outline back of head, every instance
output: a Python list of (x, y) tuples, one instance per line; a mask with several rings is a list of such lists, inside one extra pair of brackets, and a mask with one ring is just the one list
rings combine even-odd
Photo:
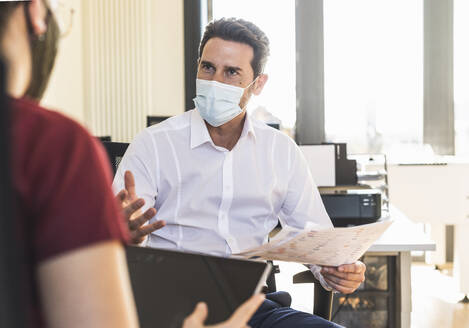
[(252, 68), (254, 72), (254, 78), (263, 73), (270, 51), (269, 48), (269, 40), (263, 31), (253, 23), (242, 19), (232, 18), (222, 18), (213, 21), (207, 25), (199, 47), (199, 58), (201, 58), (204, 48), (209, 39), (217, 37), (227, 41), (233, 41), (246, 44), (252, 47), (254, 52), (254, 57), (251, 63)]
[[(55, 17), (50, 8), (49, 0), (39, 0), (37, 1), (16, 1), (0, 2), (0, 58), (3, 58), (7, 66), (26, 67), (27, 64), (30, 71), (29, 84), (25, 91), (17, 91), (27, 97), (39, 101), (44, 93), (46, 89), (54, 64), (58, 49), (58, 45), (60, 37), (60, 30)], [(15, 37), (7, 37), (10, 32), (16, 33), (22, 30), (16, 22), (9, 23), (11, 19), (20, 17), (14, 13), (20, 5), (24, 10), (24, 14), (27, 34), (24, 34), (24, 43), (19, 40), (18, 34), (11, 34)], [(37, 28), (38, 24), (32, 24), (42, 20), (46, 26), (44, 32)], [(40, 10), (41, 6), (46, 10), (45, 14)], [(25, 44), (25, 47), (17, 46), (20, 44)]]

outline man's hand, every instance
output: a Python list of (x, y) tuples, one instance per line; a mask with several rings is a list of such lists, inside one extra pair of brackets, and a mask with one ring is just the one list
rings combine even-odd
[(165, 221), (159, 220), (151, 224), (143, 226), (149, 220), (156, 215), (156, 211), (154, 208), (150, 208), (142, 214), (141, 209), (145, 203), (143, 199), (137, 197), (135, 189), (135, 183), (133, 175), (130, 171), (126, 171), (124, 177), (125, 185), (125, 189), (121, 190), (116, 196), (116, 198), (123, 211), (124, 218), (129, 228), (131, 240), (131, 244), (139, 244), (144, 241), (145, 236), (165, 226)]
[(358, 261), (352, 264), (346, 264), (336, 267), (328, 267), (326, 266), (321, 269), (321, 273), (328, 284), (334, 289), (344, 294), (349, 294), (354, 292), (360, 285), (365, 279), (365, 275), (366, 267), (364, 263), (360, 261)]
[(227, 321), (216, 325), (210, 326), (205, 326), (204, 323), (207, 317), (208, 313), (207, 307), (205, 303), (199, 303), (196, 307), (192, 314), (185, 319), (184, 323), (182, 328), (243, 328), (248, 327), (247, 323), (258, 308), (261, 305), (265, 298), (264, 294), (260, 294), (251, 297), (251, 298), (240, 306)]

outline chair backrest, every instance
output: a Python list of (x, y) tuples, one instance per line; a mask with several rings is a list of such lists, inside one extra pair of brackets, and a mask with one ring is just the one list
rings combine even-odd
[(120, 163), (122, 158), (124, 155), (130, 143), (110, 142), (105, 141), (103, 144), (107, 152), (113, 171), (114, 176)]
[(112, 140), (111, 136), (96, 136), (97, 140), (98, 139), (102, 142), (111, 142)]
[(0, 327), (10, 327), (15, 328), (26, 327), (27, 317), (30, 313), (24, 308), (28, 309), (26, 294), (20, 291), (25, 291), (25, 281), (27, 281), (23, 266), (25, 258), (24, 245), (17, 237), (19, 229), (18, 221), (14, 219), (15, 209), (14, 207), (15, 201), (11, 178), (11, 159), (10, 152), (12, 149), (10, 135), (10, 113), (6, 93), (5, 68), (1, 61), (0, 63), (0, 152), (1, 156), (0, 163)]
[(147, 116), (147, 125), (145, 126), (149, 127), (155, 124), (156, 124), (160, 123), (169, 118), (171, 117), (169, 116)]
[(278, 123), (267, 123), (267, 125), (278, 130), (280, 130), (280, 124)]

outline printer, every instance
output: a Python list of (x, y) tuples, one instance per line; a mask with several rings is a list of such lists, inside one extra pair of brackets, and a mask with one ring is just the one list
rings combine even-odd
[(346, 143), (334, 144), (299, 145), (307, 161), (314, 180), (318, 186), (320, 194), (326, 210), (334, 226), (339, 227), (364, 224), (376, 222), (381, 216), (381, 209), (382, 199), (380, 190), (374, 189), (367, 185), (358, 184), (357, 169), (357, 164), (355, 160), (347, 159)]
[(376, 222), (381, 216), (381, 193), (379, 190), (366, 188), (360, 189), (337, 189), (335, 190), (319, 188), (320, 194), (327, 213), (335, 227), (343, 227), (371, 223)]

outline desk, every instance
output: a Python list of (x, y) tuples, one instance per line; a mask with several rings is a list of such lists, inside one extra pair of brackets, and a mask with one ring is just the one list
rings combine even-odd
[(432, 238), (438, 245), (437, 250), (426, 260), (433, 264), (444, 264), (446, 260), (446, 246), (445, 225), (454, 225), (455, 230), (454, 243), (454, 275), (459, 284), (460, 293), (469, 294), (469, 258), (464, 254), (467, 247), (467, 235), (469, 231), (469, 158), (449, 156), (430, 158), (430, 164), (402, 164), (392, 163), (388, 165), (389, 190), (390, 201), (415, 222), (430, 223), (431, 227)]
[(372, 245), (364, 256), (385, 256), (391, 259), (395, 260), (395, 265), (389, 273), (396, 278), (394, 286), (396, 295), (397, 305), (395, 309), (396, 313), (395, 322), (396, 327), (409, 328), (412, 308), (411, 291), (411, 251), (434, 251), (436, 248), (435, 243), (428, 238), (419, 228), (418, 225), (409, 220), (401, 211), (391, 205), (390, 208), (390, 213), (388, 217), (383, 217), (382, 221), (391, 218), (394, 222), (377, 242)]
[[(388, 311), (393, 317), (388, 327), (393, 328), (397, 327), (410, 328), (410, 317), (412, 308), (411, 289), (411, 257), (410, 252), (416, 250), (425, 250), (430, 251), (435, 250), (435, 244), (425, 236), (419, 227), (398, 210), (391, 206), (390, 216), (395, 221), (383, 235), (368, 251), (365, 255), (373, 260), (380, 260), (389, 263), (387, 275), (389, 283), (389, 287), (396, 297), (393, 308)], [(292, 275), (305, 270), (302, 264), (289, 262), (276, 262), (280, 267), (280, 274), (276, 275), (277, 289), (289, 291), (293, 299), (292, 307), (301, 311), (310, 312), (313, 307), (313, 287), (304, 284), (296, 285), (292, 283)], [(375, 326), (368, 324), (343, 324), (347, 327), (383, 327), (386, 323), (375, 316), (375, 319), (381, 323)], [(360, 296), (374, 293), (362, 289), (351, 295)], [(350, 311), (347, 316), (353, 320), (358, 319), (357, 311)], [(368, 263), (367, 279), (373, 270), (373, 264)], [(367, 321), (369, 317), (367, 313), (362, 313), (363, 318)], [(340, 293), (335, 297), (336, 301), (341, 297)]]

